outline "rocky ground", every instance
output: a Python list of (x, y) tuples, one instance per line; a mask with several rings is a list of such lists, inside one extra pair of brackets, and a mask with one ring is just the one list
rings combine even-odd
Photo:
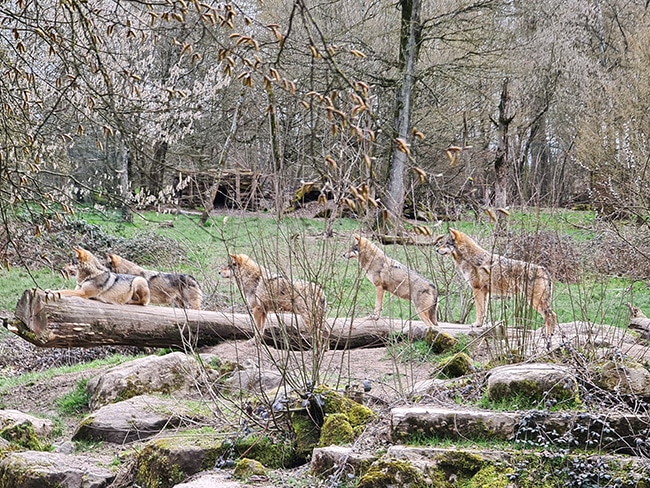
[[(463, 442), (486, 434), (475, 427), (486, 422), (476, 404), (490, 387), (489, 371), (499, 351), (504, 349), (504, 338), (498, 329), (473, 330), (466, 326), (469, 337), (467, 348), (476, 369), (461, 381), (446, 380), (433, 377), (440, 367), (430, 357), (404, 344), (344, 351), (327, 351), (319, 369), (322, 380), (341, 392), (358, 393), (379, 416), (346, 448), (321, 449), (315, 456), (315, 469), (323, 473), (337, 472), (336, 465), (384, 461), (369, 457), (384, 451), (397, 459), (407, 459), (428, 472), (439, 472), (440, 456), (449, 456), (448, 451), (398, 449), (400, 442), (413, 443), (412, 432), (428, 432), (433, 435), (451, 436), (446, 426), (453, 425)], [(623, 357), (640, 365), (647, 359), (648, 346), (626, 331), (577, 323), (561, 325), (550, 344), (540, 333), (529, 334), (524, 342), (519, 331), (509, 331), (510, 351), (518, 344), (521, 364), (536, 363), (528, 369), (542, 369), (543, 378), (555, 378), (542, 365), (548, 362), (564, 365), (559, 378), (551, 381), (568, 387), (572, 395), (581, 397), (581, 414), (539, 414), (534, 429), (557, 432), (557, 440), (564, 442), (583, 427), (579, 419), (594, 421), (601, 411), (610, 421), (599, 424), (614, 429), (620, 441), (616, 446), (633, 446), (627, 451), (642, 455), (644, 442), (650, 443), (647, 426), (634, 423), (647, 417), (644, 398), (650, 397), (650, 379), (643, 367), (633, 381), (623, 381), (631, 378), (631, 362), (624, 367)], [(240, 365), (240, 371), (230, 372), (226, 381), (233, 384), (255, 379), (263, 390), (272, 391), (276, 380), (290, 376), (299, 385), (301, 372), (307, 372), (313, 363), (307, 352), (287, 352), (259, 346), (252, 340), (226, 342), (198, 351), (220, 362)], [(94, 381), (107, 378), (108, 367), (58, 375), (0, 390), (0, 408), (17, 410), (40, 417), (55, 419), (59, 428), (51, 442), (59, 449), (68, 444), (82, 417), (63, 417), (57, 407), (57, 400), (72, 390), (81, 378)], [(54, 349), (38, 348), (4, 330), (0, 338), (0, 376), (6, 378), (81, 363), (115, 354), (143, 354), (139, 349), (117, 347)], [(233, 480), (229, 469), (211, 471), (198, 478), (176, 486), (180, 488), (263, 486), (338, 486), (346, 480), (340, 471), (335, 479), (328, 475), (312, 479), (308, 464), (294, 469), (278, 470), (251, 478), (247, 484)], [(119, 458), (124, 462), (130, 454), (148, 444), (144, 441), (122, 443), (106, 442), (93, 445), (92, 455), (106, 467)], [(524, 411), (494, 417), (490, 435), (495, 438), (511, 439), (515, 429), (533, 418)], [(617, 365), (614, 372), (626, 371), (608, 391), (593, 383), (588, 362)], [(222, 401), (203, 396), (203, 400), (217, 407), (228, 406)], [(226, 432), (243, 428), (225, 421), (220, 427)], [(617, 423), (610, 419), (613, 411), (629, 415)], [(592, 486), (645, 486), (626, 482)], [(238, 396), (231, 390), (227, 402), (237, 403)], [(621, 430), (623, 423), (634, 426), (635, 432)], [(251, 405), (252, 415), (262, 419), (262, 414)], [(481, 453), (482, 459), (493, 459), (495, 453)], [(455, 334), (466, 329), (455, 326), (448, 329)], [(527, 374), (520, 369), (514, 376), (522, 379)], [(562, 432), (560, 418), (569, 426)], [(511, 463), (507, 455), (497, 462)], [(592, 473), (601, 468), (589, 465)], [(101, 421), (98, 409), (93, 415)]]

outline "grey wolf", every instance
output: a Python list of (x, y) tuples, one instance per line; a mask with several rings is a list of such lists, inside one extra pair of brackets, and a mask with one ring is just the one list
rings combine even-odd
[(437, 248), (440, 255), (451, 255), (454, 260), (457, 271), (472, 288), (476, 307), (476, 326), (482, 326), (485, 320), (489, 295), (497, 296), (522, 295), (544, 319), (545, 333), (549, 336), (554, 333), (557, 317), (551, 308), (552, 290), (552, 280), (550, 274), (544, 267), (527, 262), (504, 257), (485, 250), (465, 233), (452, 228), (447, 237), (441, 236), (437, 242), (445, 241)]
[(119, 304), (130, 304), (147, 305), (150, 300), (150, 293), (147, 281), (143, 278), (125, 274), (114, 273), (107, 269), (101, 261), (90, 252), (81, 248), (74, 248), (77, 258), (72, 264), (65, 267), (63, 272), (64, 276), (71, 276), (76, 275), (77, 287), (73, 290), (64, 289), (50, 292), (63, 296), (75, 296), (90, 299), (95, 299), (104, 303)]
[(172, 304), (184, 308), (201, 309), (202, 292), (199, 284), (195, 278), (187, 274), (161, 272), (145, 269), (135, 263), (116, 254), (108, 253), (106, 261), (106, 267), (116, 273), (128, 274), (145, 278), (150, 288), (151, 304)]
[(383, 306), (384, 292), (387, 291), (400, 298), (411, 301), (419, 318), (430, 327), (437, 325), (437, 306), (438, 292), (434, 283), (397, 261), (388, 257), (382, 250), (366, 238), (354, 235), (355, 243), (343, 256), (349, 259), (357, 259), (366, 276), (376, 288), (376, 296), (373, 317), (380, 318)]
[(631, 319), (640, 318), (647, 318), (646, 316), (638, 306), (635, 306), (628, 302), (626, 305), (628, 308), (630, 312), (630, 317)]
[(326, 297), (321, 287), (315, 283), (301, 280), (291, 280), (279, 275), (273, 274), (245, 254), (231, 254), (228, 264), (220, 270), (220, 275), (225, 278), (233, 279), (237, 284), (251, 311), (259, 334), (263, 333), (267, 317), (270, 312), (292, 312), (301, 316), (309, 330), (324, 347), (327, 343), (328, 335), (325, 330)]

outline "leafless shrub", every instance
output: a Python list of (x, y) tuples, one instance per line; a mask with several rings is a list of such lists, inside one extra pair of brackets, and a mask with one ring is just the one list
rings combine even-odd
[(581, 252), (576, 242), (570, 236), (562, 235), (549, 231), (538, 231), (533, 233), (525, 233), (519, 234), (514, 238), (509, 239), (508, 248), (504, 254), (510, 257), (534, 263), (545, 267), (551, 274), (555, 280), (565, 283), (574, 283), (579, 281), (581, 266)]
[[(144, 266), (157, 265), (163, 262), (167, 264), (181, 262), (186, 258), (186, 250), (173, 239), (151, 233), (141, 233), (129, 238), (108, 234), (97, 225), (87, 223), (83, 221), (66, 221), (49, 226), (49, 231), (42, 233), (35, 230), (38, 225), (37, 221), (27, 225), (23, 222), (12, 224), (10, 246), (8, 241), (0, 242), (3, 249), (7, 249), (6, 256), (9, 264), (37, 268), (48, 267), (57, 270), (70, 261), (74, 253), (71, 247), (78, 246), (95, 253), (100, 257), (106, 252), (113, 252), (119, 254)], [(0, 234), (0, 241), (5, 234)]]
[(650, 241), (647, 227), (627, 226), (623, 227), (609, 226), (599, 231), (599, 238), (593, 244), (593, 261), (594, 271), (603, 274), (629, 277), (639, 279), (650, 279)]

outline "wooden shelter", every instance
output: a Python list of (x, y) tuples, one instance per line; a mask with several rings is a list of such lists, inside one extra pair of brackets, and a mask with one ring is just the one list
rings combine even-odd
[(213, 208), (235, 208), (245, 210), (257, 210), (264, 207), (264, 202), (269, 199), (269, 192), (267, 176), (258, 171), (235, 169), (226, 169), (222, 170), (210, 169), (205, 171), (185, 170), (180, 170), (177, 182), (188, 182), (180, 187), (178, 196), (181, 207), (190, 208), (205, 207), (205, 199), (215, 187)]

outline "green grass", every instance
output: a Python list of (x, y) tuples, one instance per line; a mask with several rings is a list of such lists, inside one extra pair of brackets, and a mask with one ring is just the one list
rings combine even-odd
[[(324, 238), (325, 220), (288, 217), (279, 220), (269, 216), (213, 216), (204, 227), (199, 225), (199, 216), (186, 214), (173, 215), (150, 212), (135, 215), (132, 223), (123, 223), (117, 210), (101, 212), (80, 209), (74, 218), (99, 226), (106, 233), (124, 238), (131, 238), (152, 233), (172, 239), (181, 246), (185, 255), (183, 260), (170, 260), (166, 255), (147, 265), (156, 269), (191, 273), (198, 279), (207, 295), (221, 296), (220, 303), (241, 304), (241, 296), (229, 281), (219, 278), (218, 270), (227, 262), (229, 253), (245, 253), (269, 269), (299, 278), (317, 281), (324, 287), (328, 300), (329, 317), (364, 316), (372, 312), (374, 305), (374, 288), (360, 271), (357, 262), (343, 259), (342, 254), (351, 244), (353, 233), (363, 231), (362, 222), (351, 219), (339, 219), (334, 223), (334, 237)], [(556, 283), (553, 304), (560, 322), (579, 320), (622, 326), (627, 325), (628, 315), (625, 303), (632, 302), (643, 310), (650, 311), (649, 283), (611, 276), (586, 276), (579, 284)], [(382, 245), (387, 254), (434, 280), (439, 286), (439, 317), (442, 322), (474, 321), (471, 294), (466, 284), (458, 277), (451, 259), (438, 255), (433, 246)], [(587, 241), (594, 236), (594, 213), (560, 209), (546, 210), (511, 210), (506, 226), (510, 235), (541, 230), (567, 235), (578, 241)], [(56, 269), (26, 270), (16, 267), (0, 271), (0, 310), (13, 310), (23, 290), (34, 287), (54, 289), (73, 286), (61, 278)], [(513, 299), (491, 301), (489, 321), (503, 320), (508, 326), (524, 323), (534, 329), (543, 324), (540, 315), (521, 306)], [(435, 232), (445, 232), (451, 226), (474, 235), (487, 247), (495, 227), (484, 214), (476, 218), (442, 224)], [(386, 293), (383, 316), (403, 319), (418, 318), (410, 303)], [(161, 227), (160, 222), (173, 221), (173, 228)]]
[(561, 411), (574, 411), (582, 409), (583, 405), (574, 399), (562, 401), (552, 402), (552, 404), (547, 406), (544, 401), (536, 401), (528, 396), (523, 394), (519, 394), (507, 397), (496, 401), (489, 399), (488, 395), (484, 394), (476, 403), (476, 407), (488, 410), (499, 411), (541, 410), (547, 409), (552, 412)]
[(101, 367), (118, 365), (136, 358), (135, 356), (126, 356), (119, 354), (105, 358), (96, 360), (86, 363), (48, 369), (40, 372), (26, 373), (18, 376), (5, 378), (0, 378), (0, 395), (10, 394), (12, 389), (18, 386), (21, 386), (38, 383), (65, 374), (93, 370)]
[(67, 416), (80, 415), (88, 410), (91, 395), (87, 389), (88, 379), (82, 379), (76, 382), (74, 389), (66, 394), (58, 398), (56, 402), (59, 412)]
[(445, 449), (456, 449), (461, 450), (465, 449), (478, 450), (494, 450), (502, 452), (507, 452), (519, 448), (512, 442), (503, 441), (485, 438), (461, 439), (450, 439), (433, 435), (415, 434), (409, 438), (408, 445), (422, 447), (433, 447)]

